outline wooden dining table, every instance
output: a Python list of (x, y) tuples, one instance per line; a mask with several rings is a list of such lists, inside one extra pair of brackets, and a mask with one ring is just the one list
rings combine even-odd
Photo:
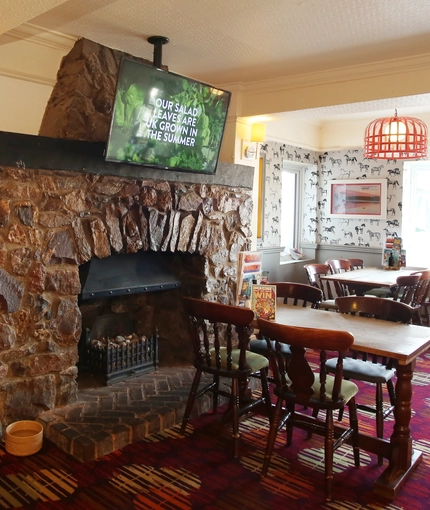
[(396, 286), (396, 280), (398, 276), (407, 276), (420, 270), (418, 268), (410, 269), (402, 268), (398, 270), (387, 270), (382, 268), (372, 267), (370, 268), (359, 269), (336, 274), (326, 275), (322, 275), (319, 277), (323, 280), (331, 281), (348, 286), (349, 290), (358, 295), (363, 295), (372, 288), (386, 288), (387, 291)]
[(295, 326), (348, 331), (354, 335), (353, 349), (390, 358), (396, 360), (396, 403), (394, 409), (394, 424), (390, 439), (383, 439), (360, 433), (359, 447), (366, 451), (388, 458), (388, 465), (374, 485), (374, 492), (389, 499), (394, 498), (407, 478), (421, 461), (423, 456), (422, 452), (413, 449), (410, 429), (412, 390), (412, 380), (417, 358), (430, 348), (430, 328), (409, 324), (397, 323), (328, 311), (284, 305), (278, 305), (275, 319), (278, 323)]

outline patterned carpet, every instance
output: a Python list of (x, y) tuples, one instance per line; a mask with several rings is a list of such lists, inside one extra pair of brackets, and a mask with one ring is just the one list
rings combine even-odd
[[(280, 509), (387, 510), (415, 510), (428, 508), (430, 497), (430, 435), (428, 426), (430, 415), (430, 352), (419, 359), (413, 382), (413, 416), (411, 424), (414, 447), (424, 452), (424, 459), (403, 487), (398, 497), (391, 503), (372, 494), (372, 484), (384, 468), (377, 465), (376, 457), (361, 452), (361, 468), (354, 468), (351, 447), (345, 446), (336, 452), (333, 502), (324, 503), (324, 475), (322, 438), (314, 436), (308, 441), (303, 431), (295, 431), (293, 444), (289, 449), (284, 446), (285, 437), (280, 433), (269, 471), (269, 476), (261, 482), (259, 477), (268, 428), (267, 419), (261, 416), (250, 417), (241, 424), (242, 440), (241, 459), (233, 460), (229, 431), (221, 427), (217, 417), (206, 415), (191, 422), (185, 437), (180, 435), (177, 427), (149, 437), (145, 440), (91, 462), (81, 463), (46, 440), (41, 451), (31, 457), (15, 457), (5, 452), (4, 445), (0, 445), (0, 509), (63, 509), (86, 510), (168, 509), (173, 510), (201, 509), (242, 510)], [(374, 417), (360, 412), (360, 429), (373, 434)], [(360, 401), (374, 401), (374, 387), (361, 387)], [(390, 435), (393, 421), (389, 419), (385, 423), (386, 437)]]

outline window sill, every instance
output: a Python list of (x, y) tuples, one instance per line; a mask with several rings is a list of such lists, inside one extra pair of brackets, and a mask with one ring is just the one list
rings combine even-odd
[(280, 260), (280, 265), (285, 265), (297, 263), (303, 263), (308, 262), (313, 260), (314, 259), (309, 259), (305, 258), (307, 259), (296, 259), (298, 260), (292, 259), (288, 259)]

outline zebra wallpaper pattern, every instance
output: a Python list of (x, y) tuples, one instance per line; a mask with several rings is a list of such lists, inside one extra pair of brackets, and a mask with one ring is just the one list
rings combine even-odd
[[(304, 186), (301, 243), (311, 243), (379, 248), (383, 245), (387, 236), (401, 236), (402, 186), (402, 162), (394, 160), (375, 160), (364, 158), (362, 149), (348, 149), (321, 153), (271, 141), (260, 145), (260, 153), (265, 154), (264, 227), (263, 246), (281, 246), (281, 233), (280, 224), (282, 201), (282, 161), (305, 163), (303, 179)], [(328, 205), (329, 181), (336, 179), (387, 179), (387, 219), (362, 219), (332, 218), (328, 217)]]

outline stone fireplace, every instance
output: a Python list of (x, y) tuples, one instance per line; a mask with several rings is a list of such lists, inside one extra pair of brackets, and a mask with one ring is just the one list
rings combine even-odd
[[(236, 290), (236, 268), (238, 251), (250, 248), (253, 168), (220, 163), (214, 176), (153, 170), (105, 162), (102, 154), (107, 123), (85, 123), (94, 135), (85, 137), (81, 132), (82, 124), (77, 121), (77, 110), (70, 114), (74, 101), (68, 101), (69, 112), (64, 115), (69, 141), (58, 133), (49, 133), (57, 139), (1, 133), (0, 139), (0, 359), (2, 426), (19, 419), (33, 419), (46, 410), (70, 404), (77, 400), (78, 344), (82, 329), (82, 312), (79, 305), (80, 288), (79, 267), (94, 257), (102, 259), (118, 253), (155, 252), (166, 259), (182, 286), (165, 296), (160, 293), (154, 298), (142, 295), (132, 304), (151, 311), (158, 324), (160, 365), (188, 362), (182, 342), (187, 342), (181, 304), (181, 295), (191, 295), (233, 304)], [(61, 88), (61, 75), (70, 77), (73, 65), (79, 80), (92, 79), (97, 85), (97, 91), (85, 88), (98, 98), (93, 101), (108, 111), (112, 96), (100, 89), (99, 65), (115, 62), (115, 52), (91, 43), (80, 42), (59, 70), (59, 83)], [(117, 297), (108, 305), (115, 311), (122, 311), (129, 297)], [(49, 105), (46, 116), (64, 136), (64, 126), (54, 121)], [(58, 90), (54, 89), (54, 108), (58, 114)], [(73, 132), (70, 125), (71, 118), (80, 127)], [(92, 126), (98, 124), (97, 141)], [(88, 107), (80, 115), (88, 115)]]

